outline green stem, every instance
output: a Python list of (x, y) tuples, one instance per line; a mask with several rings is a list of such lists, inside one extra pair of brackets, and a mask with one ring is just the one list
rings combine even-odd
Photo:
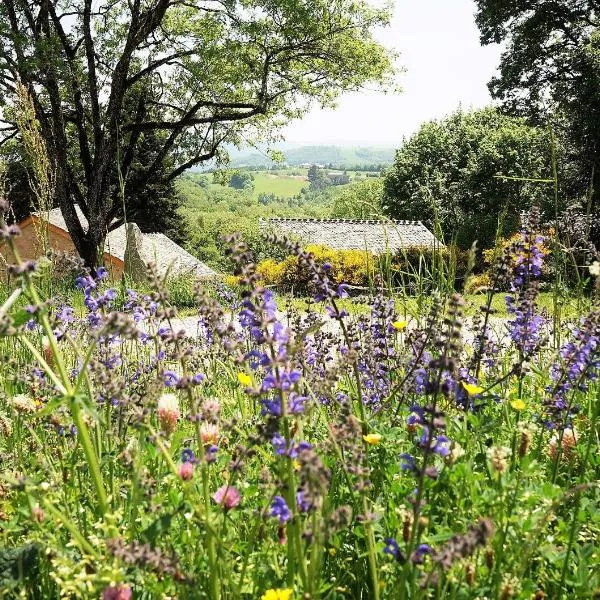
[(91, 474), (93, 482), (95, 487), (101, 514), (104, 516), (108, 509), (108, 501), (100, 468), (97, 456), (90, 437), (88, 428), (84, 420), (79, 401), (75, 398), (71, 398), (70, 406), (71, 412), (78, 434)]

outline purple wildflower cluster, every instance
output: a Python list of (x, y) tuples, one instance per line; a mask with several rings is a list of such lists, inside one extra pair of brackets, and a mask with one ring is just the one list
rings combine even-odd
[(538, 350), (543, 341), (543, 330), (546, 320), (538, 311), (537, 304), (537, 298), (539, 291), (539, 281), (542, 275), (544, 258), (543, 247), (545, 238), (536, 233), (539, 223), (539, 212), (534, 208), (517, 240), (508, 247), (506, 251), (513, 264), (510, 286), (511, 293), (506, 296), (506, 304), (508, 312), (513, 318), (508, 324), (509, 332), (513, 343), (523, 356), (528, 356)]

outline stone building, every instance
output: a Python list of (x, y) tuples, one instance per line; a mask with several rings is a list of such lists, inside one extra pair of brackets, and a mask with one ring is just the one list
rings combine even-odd
[[(103, 262), (114, 278), (118, 279), (127, 271), (136, 281), (145, 278), (145, 265), (152, 260), (157, 266), (159, 273), (175, 276), (188, 276), (194, 278), (211, 278), (218, 274), (162, 233), (142, 233), (136, 223), (128, 223), (109, 232), (106, 238), (103, 256)], [(15, 239), (16, 246), (22, 259), (36, 259), (43, 255), (45, 250), (40, 233), (44, 231), (47, 247), (55, 251), (76, 255), (76, 251), (60, 209), (56, 208), (44, 214), (32, 214), (19, 224), (23, 234)], [(8, 249), (4, 245), (0, 250), (0, 270), (8, 262), (14, 259), (7, 255)], [(85, 229), (88, 225), (85, 217), (80, 209), (76, 207), (80, 222)]]
[(284, 235), (307, 244), (321, 245), (338, 250), (348, 250), (352, 249), (363, 250), (378, 255), (389, 253), (394, 255), (399, 251), (411, 248), (437, 248), (444, 246), (421, 221), (380, 220), (342, 219), (273, 218), (261, 221), (261, 229)]

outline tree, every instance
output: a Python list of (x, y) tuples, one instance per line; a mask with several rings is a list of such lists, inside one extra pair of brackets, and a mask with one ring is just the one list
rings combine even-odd
[[(315, 101), (328, 105), (340, 92), (358, 89), (367, 82), (387, 83), (393, 72), (391, 55), (373, 39), (373, 29), (388, 22), (389, 11), (372, 8), (366, 2), (314, 0), (227, 2), (187, 2), (183, 0), (133, 0), (127, 3), (84, 0), (4, 0), (0, 8), (0, 89), (4, 99), (2, 132), (6, 140), (17, 133), (12, 110), (17, 83), (22, 82), (30, 95), (55, 172), (55, 195), (76, 248), (89, 266), (95, 266), (108, 229), (118, 225), (120, 177), (127, 188), (144, 136), (153, 133), (162, 144), (138, 180), (148, 186), (172, 182), (189, 167), (220, 156), (223, 143), (238, 144), (249, 135), (269, 140), (274, 127), (302, 114)], [(79, 204), (90, 225), (86, 232), (76, 217), (75, 204)], [(173, 162), (167, 174), (160, 167), (168, 157)]]
[[(174, 182), (163, 177), (172, 167), (171, 157), (166, 157), (155, 167), (160, 171), (151, 183), (146, 180), (146, 165), (152, 163), (162, 147), (163, 140), (157, 132), (149, 131), (140, 136), (137, 152), (131, 165), (127, 184), (122, 191), (117, 177), (110, 187), (115, 193), (114, 201), (115, 205), (113, 227), (117, 227), (126, 221), (137, 223), (143, 233), (162, 232), (178, 243), (186, 242), (187, 228), (179, 212), (182, 201)], [(28, 216), (31, 212), (40, 210), (40, 197), (39, 181), (44, 164), (40, 164), (40, 156), (28, 145), (23, 143), (24, 131), (20, 127), (18, 139), (10, 140), (1, 150), (2, 159), (6, 166), (6, 170), (4, 178), (12, 213), (17, 222)], [(29, 139), (34, 136), (29, 130)], [(113, 175), (118, 177), (116, 170)]]
[(310, 183), (310, 191), (320, 191), (332, 184), (328, 177), (326, 172), (314, 164), (309, 167), (308, 172), (308, 179)]
[(494, 0), (476, 0), (477, 9), (476, 18), (483, 44), (500, 43), (506, 44), (501, 58), (500, 73), (488, 84), (493, 96), (503, 101), (505, 109), (512, 114), (525, 116), (534, 124), (546, 124), (552, 116), (559, 117), (558, 128), (566, 137), (565, 145), (571, 150), (567, 158), (570, 162), (562, 180), (565, 192), (571, 196), (584, 194), (591, 182), (594, 190), (599, 191), (600, 180), (600, 0), (536, 0), (513, 0), (509, 2)]
[(547, 132), (527, 125), (523, 119), (506, 116), (492, 108), (471, 112), (458, 111), (443, 120), (425, 123), (415, 135), (403, 144), (397, 152), (394, 164), (386, 173), (382, 203), (384, 212), (391, 217), (399, 219), (421, 220), (431, 227), (437, 214), (447, 242), (456, 237), (456, 242), (463, 247), (468, 247), (477, 239), (480, 247), (486, 247), (493, 242), (500, 214), (506, 211), (506, 228), (515, 227), (520, 212), (536, 201), (547, 206), (551, 198), (551, 187), (546, 184), (505, 179), (497, 176), (521, 178), (545, 178), (550, 172), (550, 147)]
[(244, 190), (252, 190), (254, 186), (254, 177), (251, 172), (243, 171), (235, 171), (231, 176), (229, 182), (229, 186), (235, 189)]
[(381, 202), (383, 191), (383, 181), (380, 177), (379, 179), (366, 179), (352, 185), (343, 191), (340, 195), (335, 198), (331, 215), (334, 218), (367, 219), (380, 217), (382, 212), (381, 207)]

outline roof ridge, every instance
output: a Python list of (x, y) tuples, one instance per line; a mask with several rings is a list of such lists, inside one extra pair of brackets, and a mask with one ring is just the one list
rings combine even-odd
[[(285, 222), (328, 223), (345, 223), (350, 224), (354, 223), (371, 224), (388, 224), (411, 225), (422, 225), (422, 221), (418, 220), (377, 219), (323, 218), (299, 217), (271, 217), (267, 219), (270, 222)], [(261, 216), (260, 220), (264, 220)]]

